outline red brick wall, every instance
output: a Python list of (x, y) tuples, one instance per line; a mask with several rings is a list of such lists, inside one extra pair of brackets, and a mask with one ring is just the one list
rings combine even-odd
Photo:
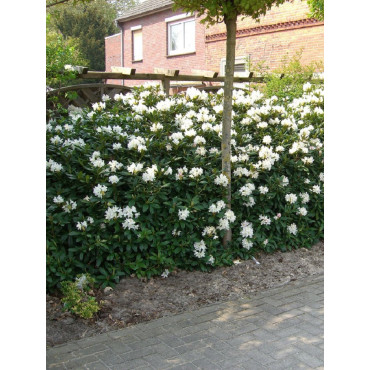
[[(276, 32), (255, 34), (251, 36), (238, 37), (236, 41), (236, 56), (250, 56), (251, 65), (265, 60), (267, 66), (272, 70), (279, 66), (284, 55), (292, 56), (296, 51), (300, 51), (303, 48), (301, 63), (308, 64), (314, 61), (324, 61), (324, 28), (322, 24), (319, 24), (314, 24), (308, 27), (282, 30), (274, 30)], [(218, 40), (220, 41), (207, 42), (206, 47), (207, 52), (206, 65), (206, 69), (219, 71), (221, 58), (225, 58), (226, 54), (226, 40)]]
[[(119, 33), (105, 38), (105, 69), (107, 72), (111, 72), (111, 66), (121, 66), (121, 33)], [(107, 80), (107, 83), (116, 84), (122, 85), (122, 81), (118, 80)]]
[[(191, 69), (201, 69), (205, 67), (205, 26), (196, 21), (195, 30), (195, 53), (175, 56), (167, 56), (167, 24), (164, 19), (178, 14), (182, 14), (183, 11), (174, 12), (171, 10), (153, 14), (149, 16), (130, 21), (123, 24), (124, 30), (124, 48), (123, 52), (124, 58), (123, 66), (127, 67), (136, 68), (136, 73), (144, 72), (149, 73), (153, 73), (154, 68), (179, 69), (182, 74), (191, 74)], [(143, 49), (143, 60), (139, 62), (132, 62), (132, 34), (131, 27), (142, 25)], [(130, 86), (144, 83), (146, 81), (134, 81), (126, 80), (124, 84)]]
[[(291, 3), (287, 2), (279, 7), (274, 7), (263, 16), (258, 23), (250, 18), (242, 19), (238, 17), (236, 47), (236, 56), (250, 56), (252, 65), (265, 60), (267, 66), (272, 70), (279, 66), (284, 55), (292, 55), (303, 48), (302, 57), (301, 61), (303, 65), (315, 61), (323, 61), (324, 57), (324, 27), (322, 22), (318, 22), (314, 20), (309, 20), (307, 15), (309, 11), (306, 1), (296, 0)], [(226, 57), (226, 30), (224, 24), (218, 24), (211, 27), (206, 30), (206, 69), (220, 71), (220, 65), (221, 59)]]

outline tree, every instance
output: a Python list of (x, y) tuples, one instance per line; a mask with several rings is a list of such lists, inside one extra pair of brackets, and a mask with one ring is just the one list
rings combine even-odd
[(324, 0), (307, 0), (307, 2), (310, 8), (310, 17), (314, 18), (318, 20), (323, 21), (324, 19)]
[(50, 11), (53, 26), (66, 38), (71, 37), (77, 39), (79, 43), (82, 56), (87, 60), (89, 69), (96, 70), (105, 70), (105, 45), (104, 38), (119, 31), (114, 23), (117, 13), (115, 8), (105, 0), (96, 0), (91, 2), (79, 2), (72, 6), (73, 2), (69, 2), (53, 7)]
[[(198, 0), (174, 0), (174, 9), (182, 9), (185, 11), (195, 13), (199, 16), (205, 17), (200, 21), (209, 25), (224, 22), (226, 26), (227, 37), (226, 46), (226, 66), (224, 88), (223, 119), (222, 128), (222, 173), (228, 178), (227, 195), (227, 204), (229, 209), (231, 209), (231, 133), (232, 107), (232, 97), (235, 59), (236, 31), (237, 16), (247, 16), (257, 20), (269, 10), (273, 5), (277, 6), (288, 0), (206, 0), (201, 2)], [(225, 248), (232, 238), (231, 229), (224, 235), (223, 244)]]
[(66, 64), (77, 65), (83, 65), (87, 63), (82, 57), (79, 51), (79, 47), (78, 40), (71, 38), (65, 38), (55, 30), (50, 27), (50, 17), (47, 17), (46, 38), (46, 82), (48, 87), (59, 87), (67, 83), (71, 80), (75, 78), (75, 74), (71, 72), (65, 71), (64, 67)]

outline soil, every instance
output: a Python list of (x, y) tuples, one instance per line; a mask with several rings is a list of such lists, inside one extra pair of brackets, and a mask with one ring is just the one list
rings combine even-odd
[(125, 327), (139, 323), (190, 310), (194, 310), (208, 304), (236, 299), (243, 296), (270, 288), (284, 285), (291, 281), (305, 277), (309, 275), (322, 274), (324, 270), (324, 242), (319, 242), (310, 249), (301, 248), (290, 252), (278, 252), (271, 254), (259, 253), (255, 259), (261, 264), (257, 264), (253, 260), (235, 261), (233, 266), (218, 268), (209, 273), (183, 271), (179, 270), (171, 272), (167, 278), (157, 277), (147, 281), (133, 277), (124, 278), (114, 289), (98, 290), (94, 292), (97, 301), (105, 301), (95, 318), (87, 320), (75, 316), (67, 312), (63, 312), (60, 297), (47, 295), (46, 299), (47, 313), (47, 346), (50, 347), (70, 341)]

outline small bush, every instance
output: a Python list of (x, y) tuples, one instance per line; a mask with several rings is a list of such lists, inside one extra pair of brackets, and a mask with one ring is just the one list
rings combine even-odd
[[(313, 62), (307, 65), (302, 65), (301, 61), (302, 55), (302, 50), (296, 52), (291, 58), (287, 55), (282, 58), (280, 67), (274, 70), (271, 74), (263, 62), (256, 65), (253, 68), (264, 76), (266, 83), (260, 86), (260, 88), (264, 95), (269, 98), (275, 96), (282, 100), (286, 99), (291, 101), (296, 98), (300, 97), (304, 92), (303, 86), (314, 73), (323, 71), (323, 66), (321, 62)], [(281, 74), (285, 74), (283, 78), (279, 78)]]
[[(217, 266), (231, 264), (234, 258), (247, 258), (259, 250), (270, 251), (312, 246), (323, 234), (323, 91), (306, 84), (302, 95), (294, 100), (280, 102), (277, 97), (266, 98), (259, 92), (234, 91), (232, 137), (232, 212), (225, 207), (226, 196), (225, 179), (221, 173), (222, 91), (214, 95), (189, 88), (186, 94), (168, 98), (156, 87), (138, 88), (132, 94), (118, 95), (112, 100), (105, 97), (90, 109), (71, 109), (69, 113), (57, 112), (47, 125), (47, 285), (49, 290), (57, 288), (62, 280), (70, 280), (79, 273), (90, 273), (102, 287), (118, 282), (121, 277), (133, 273), (140, 277), (158, 275), (175, 267), (208, 271)], [(222, 237), (228, 228), (232, 229), (234, 239), (227, 250), (222, 245)]]
[(92, 318), (95, 313), (99, 311), (99, 306), (94, 297), (89, 295), (89, 291), (93, 288), (94, 279), (87, 274), (80, 274), (74, 282), (70, 281), (63, 281), (61, 284), (61, 290), (64, 296), (62, 302), (64, 305), (64, 310), (67, 310), (74, 314), (83, 318), (88, 319)]

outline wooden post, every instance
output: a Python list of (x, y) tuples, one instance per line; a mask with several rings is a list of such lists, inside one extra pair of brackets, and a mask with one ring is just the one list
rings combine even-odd
[(166, 77), (165, 76), (162, 80), (162, 86), (163, 90), (168, 98), (169, 95), (170, 87), (170, 79)]

